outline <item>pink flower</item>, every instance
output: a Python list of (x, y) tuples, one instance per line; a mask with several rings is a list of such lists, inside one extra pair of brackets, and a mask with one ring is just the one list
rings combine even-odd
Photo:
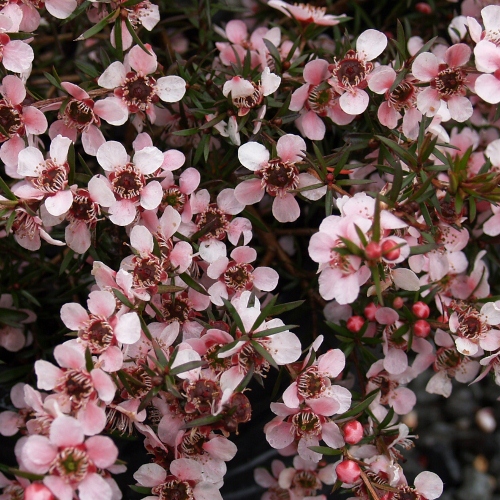
[(29, 70), (34, 59), (34, 53), (32, 48), (28, 44), (21, 40), (11, 40), (9, 36), (4, 33), (0, 33), (0, 59), (5, 69), (17, 73), (22, 73)]
[(476, 79), (474, 88), (477, 95), (490, 104), (496, 104), (500, 102), (500, 72), (500, 48), (489, 40), (481, 40), (474, 49), (475, 60), (477, 69), (483, 73)]
[(29, 436), (17, 452), (18, 459), (26, 470), (33, 473), (46, 475), (43, 481), (44, 485), (50, 489), (54, 495), (61, 499), (71, 499), (78, 489), (79, 498), (89, 500), (97, 496), (105, 500), (110, 500), (114, 497), (111, 486), (96, 470), (110, 468), (115, 462), (118, 456), (118, 450), (111, 438), (103, 436), (94, 436), (86, 439), (81, 423), (72, 417), (63, 415), (55, 419), (51, 425), (49, 437), (38, 435)]
[(279, 10), (288, 16), (293, 18), (302, 23), (306, 24), (313, 23), (326, 26), (333, 26), (339, 24), (346, 15), (335, 16), (330, 14), (326, 14), (326, 7), (318, 7), (303, 3), (294, 3), (293, 5), (280, 0), (269, 0), (268, 5)]
[(438, 111), (443, 101), (450, 113), (451, 118), (459, 122), (467, 120), (472, 114), (472, 104), (465, 96), (467, 90), (466, 86), (468, 82), (467, 71), (464, 67), (470, 59), (471, 51), (467, 45), (460, 43), (452, 46), (446, 50), (443, 57), (444, 63), (439, 60), (437, 56), (429, 52), (420, 53), (415, 59), (412, 66), (412, 72), (415, 78), (423, 82), (429, 82), (430, 86), (422, 90), (417, 97), (417, 107), (425, 116), (434, 116)]
[(79, 340), (85, 347), (90, 349), (91, 354), (100, 355), (99, 360), (106, 371), (116, 371), (120, 369), (123, 362), (123, 356), (121, 349), (117, 346), (117, 342), (124, 344), (133, 344), (139, 340), (141, 332), (139, 319), (136, 312), (127, 312), (123, 307), (116, 313), (116, 301), (112, 293), (105, 291), (92, 291), (87, 302), (90, 314), (78, 303), (68, 303), (63, 305), (61, 309), (61, 318), (64, 324), (71, 330), (78, 332)]
[(207, 481), (203, 475), (201, 465), (196, 461), (186, 458), (181, 458), (172, 461), (169, 466), (170, 474), (160, 465), (154, 463), (143, 465), (137, 470), (134, 476), (139, 485), (152, 488), (152, 496), (148, 496), (143, 500), (157, 500), (171, 498), (179, 491), (188, 491), (192, 496), (193, 500), (222, 500), (218, 485)]
[[(3, 324), (0, 317), (0, 346), (11, 352), (16, 352), (23, 348), (27, 344), (29, 344), (22, 328), (19, 328), (13, 325)], [(21, 324), (26, 324), (33, 323), (36, 319), (36, 315), (31, 311), (27, 309), (19, 309), (15, 307), (12, 295), (8, 294), (0, 294), (0, 308), (9, 310), (18, 311), (25, 314), (25, 318), (18, 321)]]
[(339, 105), (339, 99), (340, 95), (331, 87), (324, 88), (323, 82), (327, 81), (330, 75), (328, 68), (328, 61), (321, 59), (317, 59), (307, 63), (304, 68), (303, 76), (305, 84), (293, 92), (289, 108), (292, 111), (300, 111), (301, 114), (295, 123), (297, 127), (304, 136), (312, 140), (323, 140), (326, 131), (326, 127), (321, 117), (327, 116), (336, 124), (341, 125), (345, 125), (351, 122), (355, 117), (344, 112)]
[(173, 75), (162, 77), (157, 80), (150, 75), (157, 71), (157, 59), (150, 45), (145, 45), (150, 53), (146, 53), (141, 47), (135, 46), (129, 51), (123, 63), (116, 61), (111, 64), (98, 79), (98, 84), (102, 87), (114, 90), (115, 97), (109, 97), (101, 101), (98, 108), (101, 112), (110, 113), (117, 105), (122, 107), (126, 113), (146, 113), (153, 124), (157, 115), (153, 104), (160, 100), (171, 103), (180, 101), (186, 92), (186, 83), (181, 77)]
[(47, 210), (51, 215), (58, 216), (67, 212), (73, 203), (73, 192), (67, 188), (68, 183), (69, 165), (67, 161), (68, 151), (71, 144), (71, 140), (58, 134), (51, 142), (49, 158), (45, 159), (39, 149), (32, 147), (27, 147), (18, 154), (18, 174), (26, 177), (30, 183), (18, 188), (19, 195), (28, 198), (45, 199), (45, 205)]
[(256, 84), (239, 76), (235, 76), (230, 80), (226, 81), (223, 87), (223, 93), (225, 97), (231, 96), (233, 104), (239, 109), (238, 116), (245, 116), (253, 108), (259, 106), (262, 102), (264, 97), (274, 93), (278, 88), (281, 82), (281, 78), (275, 74), (270, 72), (269, 68), (266, 66), (262, 73), (260, 83)]
[(90, 98), (89, 94), (78, 86), (68, 82), (61, 82), (63, 89), (70, 95), (69, 102), (65, 103), (64, 109), (58, 115), (59, 119), (52, 123), (49, 129), (49, 134), (52, 139), (59, 134), (69, 138), (75, 143), (80, 132), (82, 136), (82, 144), (86, 153), (95, 156), (98, 149), (105, 141), (104, 137), (100, 129), (101, 122), (99, 118), (102, 118), (112, 125), (118, 126), (124, 124), (128, 117), (128, 112), (115, 101), (108, 101), (105, 107), (100, 100), (96, 103)]
[[(277, 144), (277, 157), (270, 160), (270, 154), (266, 147), (256, 142), (249, 142), (241, 146), (238, 150), (238, 157), (243, 166), (254, 172), (258, 178), (242, 181), (235, 189), (235, 195), (239, 202), (249, 206), (260, 201), (266, 192), (274, 197), (272, 208), (274, 217), (280, 222), (293, 222), (300, 216), (300, 207), (292, 191), (318, 183), (317, 179), (306, 173), (300, 173), (295, 163), (302, 161), (306, 148), (305, 141), (298, 135), (288, 134), (279, 138)], [(317, 189), (302, 191), (303, 196), (312, 200), (316, 200), (322, 197), (326, 191), (326, 185)]]
[(107, 173), (107, 178), (100, 176), (94, 177), (89, 184), (89, 191), (92, 196), (100, 205), (109, 207), (109, 219), (114, 223), (121, 226), (125, 226), (133, 222), (137, 214), (137, 208), (140, 206), (148, 210), (156, 209), (161, 202), (162, 190), (160, 183), (155, 180), (147, 182), (145, 176), (154, 172), (162, 165), (164, 158), (160, 150), (153, 146), (144, 148), (136, 152), (132, 162), (128, 156), (124, 146), (120, 143), (115, 141), (108, 141), (97, 150), (97, 161)]
[(385, 94), (385, 100), (380, 106), (378, 110), (378, 118), (381, 124), (395, 130), (401, 115), (400, 111), (404, 111), (402, 130), (405, 135), (408, 139), (416, 140), (418, 136), (419, 126), (422, 116), (421, 112), (416, 108), (417, 98), (419, 90), (413, 83), (412, 79), (407, 78), (403, 80), (390, 92), (389, 92), (397, 77), (397, 73), (390, 66), (378, 66), (370, 76), (368, 87), (374, 92), (380, 94)]
[(208, 292), (211, 296), (212, 303), (219, 306), (223, 305), (221, 298), (227, 299), (231, 296), (239, 296), (244, 290), (251, 290), (255, 287), (258, 290), (268, 292), (273, 290), (277, 285), (279, 277), (277, 272), (273, 269), (268, 267), (259, 267), (255, 269), (249, 264), (257, 258), (257, 252), (252, 248), (244, 246), (235, 248), (230, 255), (232, 260), (230, 260), (226, 257), (222, 257), (211, 263), (207, 270), (207, 276), (218, 281), (209, 288)]
[(352, 115), (359, 115), (365, 111), (369, 102), (369, 95), (363, 90), (367, 85), (367, 77), (373, 69), (373, 65), (370, 61), (376, 58), (385, 50), (387, 43), (387, 38), (384, 34), (377, 30), (369, 29), (362, 33), (358, 38), (356, 44), (356, 51), (352, 50), (348, 51), (342, 60), (333, 64), (330, 68), (333, 77), (328, 81), (332, 86), (341, 95), (339, 102), (341, 109), (346, 113)]
[(112, 401), (116, 388), (110, 376), (97, 367), (88, 372), (85, 368), (85, 357), (83, 348), (74, 340), (57, 346), (54, 350), (54, 356), (61, 369), (46, 361), (41, 360), (35, 361), (35, 369), (38, 379), (38, 387), (43, 390), (52, 390), (57, 393), (57, 402), (65, 413), (73, 413), (81, 423), (85, 434), (93, 435), (102, 431), (106, 423), (106, 417), (104, 409), (99, 404), (99, 400), (108, 403)]

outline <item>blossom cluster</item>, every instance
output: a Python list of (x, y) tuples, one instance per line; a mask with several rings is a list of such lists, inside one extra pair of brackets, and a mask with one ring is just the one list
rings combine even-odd
[[(0, 159), (4, 167), (0, 181), (0, 249), (5, 256), (6, 293), (0, 296), (0, 353), (9, 352), (24, 365), (0, 375), (10, 386), (11, 408), (0, 413), (0, 435), (19, 437), (14, 449), (18, 467), (0, 466), (1, 498), (115, 500), (123, 496), (113, 476), (127, 470), (113, 438), (141, 439), (150, 461), (132, 472), (136, 491), (150, 499), (220, 500), (227, 464), (238, 452), (230, 436), (244, 431), (252, 415), (252, 387), (277, 369), (282, 392), (269, 407), (275, 416), (264, 426), (265, 440), (285, 458), (254, 472), (265, 499), (325, 499), (323, 484), (349, 491), (353, 498), (384, 500), (440, 498), (444, 484), (434, 472), (423, 471), (412, 481), (405, 476), (402, 461), (415, 436), (401, 418), (418, 404), (411, 382), (430, 371), (425, 391), (449, 398), (455, 383), (477, 383), (489, 376), (500, 386), (500, 298), (497, 294), (495, 244), (500, 231), (500, 138), (497, 105), (500, 101), (500, 6), (464, 1), (440, 38), (431, 38), (424, 16), (437, 15), (428, 4), (418, 4), (422, 23), (413, 35), (398, 22), (383, 31), (369, 26), (349, 35), (350, 16), (321, 7), (272, 0), (239, 2), (240, 19), (217, 15), (223, 7), (206, 2), (184, 9), (151, 0), (6, 2), (0, 6)], [(51, 44), (74, 40), (67, 62), (55, 56)], [(313, 321), (286, 325), (282, 318), (303, 310)], [(308, 299), (283, 303), (277, 292), (283, 290)], [(322, 309), (327, 325), (319, 330), (316, 309)], [(47, 25), (63, 29), (58, 36), (46, 34)]]

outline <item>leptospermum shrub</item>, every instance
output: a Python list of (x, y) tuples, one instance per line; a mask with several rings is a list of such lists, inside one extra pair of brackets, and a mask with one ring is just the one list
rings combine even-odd
[[(11, 410), (0, 413), (0, 434), (18, 437), (14, 450), (17, 463), (0, 465), (1, 499), (115, 500), (123, 497), (114, 477), (126, 471), (127, 456), (118, 456), (119, 438), (135, 439), (149, 459), (130, 475), (133, 489), (147, 499), (216, 500), (237, 447), (231, 440), (235, 433), (249, 432), (252, 415), (252, 384), (261, 383), (273, 396), (272, 416), (261, 434), (285, 458), (255, 470), (255, 481), (266, 490), (263, 499), (327, 499), (320, 491), (348, 491), (352, 500), (439, 499), (444, 483), (429, 470), (408, 481), (403, 468), (404, 451), (413, 445), (412, 429), (400, 420), (418, 404), (409, 382), (429, 372), (426, 392), (448, 397), (455, 383), (477, 383), (489, 376), (500, 386), (500, 299), (496, 245), (500, 230), (500, 112), (500, 6), (482, 2), (321, 2), (292, 5), (279, 0), (191, 1), (107, 0), (0, 1), (1, 86), (0, 115), (2, 293), (0, 297), (1, 383), (10, 390)], [(302, 325), (283, 323), (293, 308)]]

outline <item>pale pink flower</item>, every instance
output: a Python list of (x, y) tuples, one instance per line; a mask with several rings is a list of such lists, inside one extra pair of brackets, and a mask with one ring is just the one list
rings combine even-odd
[(453, 339), (450, 334), (438, 328), (434, 337), (434, 341), (438, 347), (433, 365), (433, 368), (436, 373), (430, 378), (426, 386), (426, 392), (434, 394), (439, 394), (447, 398), (451, 395), (452, 389), (452, 384), (451, 379), (455, 378), (458, 382), (465, 383), (469, 383), (473, 381), (477, 374), (480, 368), (480, 364), (475, 360), (469, 357), (465, 357), (458, 352), (455, 346)]
[(78, 134), (81, 134), (84, 151), (88, 154), (95, 156), (98, 149), (106, 140), (100, 130), (101, 118), (113, 125), (118, 126), (124, 124), (128, 117), (128, 112), (115, 101), (108, 101), (106, 106), (101, 105), (102, 101), (95, 102), (90, 98), (89, 94), (77, 85), (67, 82), (62, 82), (61, 85), (69, 95), (69, 100), (65, 105), (63, 110), (59, 112), (58, 119), (52, 123), (49, 129), (49, 136), (52, 138), (59, 134), (69, 138), (74, 142), (76, 142)]
[(0, 60), (6, 70), (18, 73), (23, 73), (31, 69), (31, 64), (34, 59), (34, 53), (32, 48), (25, 42), (21, 40), (11, 40), (9, 36), (5, 33), (0, 33)]
[(395, 129), (402, 116), (400, 113), (404, 111), (402, 127), (403, 132), (408, 139), (416, 140), (419, 130), (419, 126), (422, 116), (421, 112), (416, 107), (419, 89), (414, 84), (412, 78), (407, 78), (403, 80), (390, 92), (389, 92), (397, 77), (397, 73), (389, 66), (378, 66), (370, 76), (368, 87), (374, 92), (380, 94), (384, 94), (385, 100), (379, 107), (377, 116), (381, 124), (391, 129)]
[(243, 244), (248, 244), (252, 238), (251, 223), (243, 217), (232, 218), (243, 210), (246, 206), (236, 198), (235, 190), (226, 187), (217, 196), (217, 203), (210, 203), (210, 193), (205, 189), (192, 194), (190, 199), (191, 211), (196, 217), (193, 226), (189, 231), (191, 233), (203, 231), (200, 240), (199, 252), (202, 259), (210, 263), (226, 255), (226, 247), (223, 241), (226, 237), (233, 245), (237, 245), (240, 238), (243, 234)]
[(444, 63), (433, 53), (425, 52), (418, 55), (415, 59), (412, 66), (412, 73), (414, 77), (422, 82), (429, 82), (429, 86), (422, 90), (417, 97), (417, 107), (425, 116), (434, 116), (438, 111), (442, 103), (445, 103), (450, 113), (451, 118), (459, 122), (463, 122), (472, 116), (472, 105), (470, 101), (465, 95), (467, 91), (468, 73), (464, 67), (470, 59), (471, 51), (467, 45), (461, 43), (450, 46), (443, 55)]
[(367, 85), (367, 78), (373, 69), (373, 63), (369, 62), (379, 56), (385, 49), (387, 45), (387, 38), (382, 32), (372, 29), (363, 32), (358, 38), (356, 44), (356, 50), (349, 50), (341, 61), (337, 61), (329, 68), (332, 73), (332, 78), (328, 81), (336, 91), (340, 94), (339, 103), (342, 110), (346, 113), (352, 115), (358, 115), (364, 112), (368, 106), (369, 100), (369, 96), (364, 89)]
[(22, 444), (16, 452), (19, 461), (26, 470), (33, 473), (46, 475), (43, 482), (57, 498), (71, 499), (77, 489), (79, 493), (79, 498), (85, 499), (96, 498), (97, 495), (104, 500), (113, 500), (113, 490), (106, 480), (98, 473), (96, 469), (107, 469), (114, 464), (118, 456), (118, 450), (111, 438), (104, 436), (95, 436), (85, 439), (85, 434), (80, 422), (72, 417), (63, 415), (55, 419), (51, 424), (49, 436), (33, 435), (28, 437)]
[(474, 89), (478, 96), (482, 98), (485, 102), (492, 104), (496, 104), (500, 102), (500, 80), (498, 77), (500, 74), (500, 47), (487, 40), (481, 40), (474, 49), (477, 70), (483, 73), (476, 78)]
[(345, 388), (341, 386), (332, 384), (331, 379), (336, 379), (345, 367), (345, 355), (338, 349), (332, 349), (322, 355), (309, 366), (307, 366), (307, 360), (304, 361), (301, 372), (298, 374), (297, 378), (285, 391), (283, 395), (283, 402), (290, 408), (299, 408), (303, 402), (318, 414), (326, 416), (331, 416), (338, 413), (344, 413), (349, 409), (352, 397), (350, 392)]
[(78, 303), (65, 303), (61, 309), (61, 318), (64, 324), (71, 330), (78, 332), (79, 340), (85, 348), (89, 348), (91, 354), (98, 355), (101, 366), (107, 371), (116, 371), (121, 368), (123, 361), (123, 353), (116, 343), (127, 344), (132, 344), (139, 340), (141, 332), (140, 322), (136, 312), (129, 312), (123, 307), (116, 312), (117, 305), (113, 294), (107, 291), (94, 291), (89, 294), (89, 298), (87, 302), (89, 313)]
[[(22, 328), (19, 328), (13, 325), (3, 324), (0, 317), (0, 346), (11, 352), (16, 352), (23, 348), (28, 343), (29, 343)], [(36, 319), (36, 315), (28, 309), (19, 309), (15, 307), (12, 295), (8, 294), (0, 294), (0, 308), (16, 311), (26, 314), (25, 318), (18, 321), (21, 324), (26, 324), (33, 323)]]
[(326, 7), (318, 7), (305, 3), (296, 3), (292, 4), (279, 0), (269, 0), (268, 3), (269, 6), (277, 9), (289, 17), (291, 17), (304, 24), (314, 23), (319, 25), (332, 26), (339, 24), (346, 15), (335, 16), (330, 14), (326, 14)]
[(249, 264), (257, 258), (257, 252), (251, 247), (244, 246), (235, 248), (230, 255), (231, 259), (226, 257), (222, 257), (211, 263), (207, 269), (207, 276), (218, 281), (209, 288), (208, 292), (211, 296), (212, 303), (219, 306), (223, 306), (222, 298), (227, 299), (233, 296), (239, 296), (243, 291), (255, 288), (258, 290), (268, 292), (272, 291), (277, 285), (279, 277), (277, 272), (273, 269), (268, 267), (259, 267), (255, 268)]
[(43, 390), (54, 391), (57, 395), (57, 400), (63, 412), (75, 414), (87, 435), (97, 434), (103, 430), (106, 423), (106, 415), (103, 407), (99, 405), (99, 399), (105, 403), (111, 402), (115, 394), (116, 388), (110, 376), (97, 367), (87, 372), (83, 346), (78, 345), (76, 339), (57, 346), (54, 350), (54, 356), (61, 369), (44, 360), (35, 361), (35, 369), (38, 379), (38, 387)]
[[(318, 184), (318, 180), (310, 174), (304, 173), (299, 173), (296, 163), (301, 161), (305, 153), (306, 147), (305, 141), (298, 135), (288, 134), (279, 138), (277, 144), (277, 157), (270, 160), (270, 154), (265, 146), (256, 142), (249, 142), (241, 146), (238, 150), (238, 157), (243, 166), (256, 173), (257, 178), (241, 182), (235, 189), (235, 197), (242, 203), (246, 205), (254, 204), (260, 201), (266, 192), (274, 197), (272, 208), (274, 217), (280, 222), (293, 222), (300, 216), (300, 207), (292, 191), (312, 185)], [(307, 190), (300, 192), (303, 196), (311, 200), (319, 200), (326, 192), (326, 185), (315, 189)]]
[(34, 147), (27, 147), (18, 154), (18, 174), (27, 178), (30, 183), (18, 188), (19, 195), (26, 198), (45, 199), (45, 206), (50, 215), (58, 216), (67, 213), (73, 202), (73, 193), (68, 187), (69, 165), (67, 159), (71, 140), (58, 134), (51, 142), (49, 157), (45, 160), (40, 150)]
[(454, 311), (451, 315), (449, 321), (449, 326), (452, 333), (456, 334), (455, 343), (457, 350), (461, 353), (467, 356), (474, 356), (478, 351), (480, 347), (485, 350), (490, 351), (497, 351), (500, 347), (500, 330), (491, 327), (500, 324), (500, 303), (493, 302), (489, 302), (484, 304), (479, 312), (474, 307), (461, 304), (452, 305)]
[(303, 77), (306, 83), (293, 92), (289, 108), (292, 111), (297, 111), (302, 112), (295, 122), (297, 127), (304, 136), (312, 140), (323, 140), (326, 130), (325, 124), (321, 118), (327, 116), (337, 125), (345, 125), (351, 122), (356, 116), (343, 112), (339, 104), (339, 99), (340, 95), (331, 87), (323, 88), (323, 82), (327, 81), (330, 75), (328, 68), (328, 61), (321, 59), (317, 59), (307, 63), (304, 68)]
[(115, 141), (108, 141), (97, 150), (97, 160), (107, 174), (107, 178), (102, 176), (95, 176), (89, 184), (89, 191), (93, 198), (101, 205), (109, 208), (109, 219), (114, 223), (121, 226), (125, 226), (133, 222), (136, 217), (139, 206), (147, 210), (152, 210), (157, 208), (161, 201), (163, 191), (159, 182), (155, 180), (147, 182), (146, 176), (156, 171), (162, 165), (164, 158), (160, 150), (152, 146), (136, 151), (132, 161), (128, 156), (124, 146), (120, 143)]
[(174, 495), (179, 491), (186, 490), (191, 492), (193, 500), (223, 500), (219, 490), (221, 484), (215, 484), (208, 481), (204, 478), (201, 465), (196, 461), (186, 458), (181, 458), (172, 461), (169, 467), (170, 473), (156, 463), (152, 463), (143, 465), (135, 472), (134, 477), (138, 484), (142, 486), (150, 487), (152, 495), (144, 498), (143, 500), (157, 500), (169, 498)]
[(127, 55), (124, 62), (116, 61), (111, 64), (98, 79), (98, 84), (103, 87), (114, 91), (114, 97), (109, 97), (99, 102), (98, 108), (101, 112), (110, 113), (117, 105), (122, 107), (126, 113), (145, 113), (154, 124), (156, 113), (154, 104), (160, 100), (171, 103), (180, 101), (186, 92), (186, 83), (181, 77), (174, 75), (162, 77), (157, 80), (150, 75), (156, 72), (158, 64), (157, 59), (150, 45), (145, 45), (151, 54), (147, 54), (140, 46), (134, 46)]
[(264, 97), (274, 93), (278, 88), (281, 82), (281, 78), (275, 74), (270, 72), (269, 67), (265, 67), (261, 75), (261, 80), (256, 84), (239, 76), (235, 76), (230, 80), (226, 81), (223, 87), (223, 93), (225, 97), (231, 96), (232, 102), (238, 109), (238, 116), (245, 116), (251, 109), (255, 108), (261, 104)]

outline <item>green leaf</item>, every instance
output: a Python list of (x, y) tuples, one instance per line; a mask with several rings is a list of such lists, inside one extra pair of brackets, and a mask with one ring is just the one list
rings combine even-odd
[(61, 85), (61, 81), (49, 73), (45, 72), (44, 71), (44, 75), (51, 84), (60, 90), (66, 92), (64, 88)]
[(122, 303), (127, 307), (131, 309), (135, 308), (134, 307), (134, 303), (133, 305), (130, 301), (119, 289), (113, 288), (113, 292), (118, 300)]
[(3, 179), (4, 178), (0, 177), (0, 188), (3, 192), (8, 200), (14, 201), (18, 201), (18, 199), (10, 189), (9, 187)]
[(38, 307), (41, 307), (41, 305), (37, 299), (35, 297), (25, 290), (21, 290), (20, 293), (29, 301)]
[[(131, 490), (135, 492), (137, 492), (144, 495), (151, 495), (151, 490), (152, 488), (143, 487), (143, 486), (132, 485), (128, 485)], [(141, 1), (143, 0), (139, 0)]]
[(94, 366), (93, 360), (92, 359), (92, 355), (88, 346), (87, 345), (85, 352), (85, 363), (86, 369), (89, 373), (93, 370)]
[(247, 333), (245, 329), (244, 325), (240, 316), (233, 305), (229, 300), (222, 298), (223, 303), (229, 314), (240, 331), (243, 334)]
[(59, 276), (61, 276), (66, 270), (73, 259), (73, 257), (75, 253), (73, 250), (69, 249), (68, 250), (63, 259), (59, 270)]
[(158, 386), (154, 386), (148, 393), (144, 398), (141, 403), (137, 411), (138, 413), (145, 409), (156, 395), (160, 392), (160, 387)]
[(325, 446), (310, 446), (309, 449), (317, 453), (324, 454), (322, 455), (332, 456), (339, 455), (343, 453), (343, 451), (338, 449), (333, 449), (329, 447)]
[(254, 340), (251, 340), (250, 342), (255, 351), (263, 358), (272, 366), (278, 370), (278, 366), (275, 361), (272, 357), (271, 355), (261, 344)]
[(205, 289), (202, 285), (197, 282), (190, 276), (185, 272), (179, 275), (179, 276), (188, 286), (196, 291), (201, 294), (207, 296), (209, 296), (208, 292)]
[(23, 366), (9, 367), (5, 370), (2, 370), (0, 374), (0, 384), (6, 383), (23, 378), (32, 371), (33, 367), (32, 365), (21, 365)]
[(375, 137), (387, 146), (402, 160), (409, 165), (415, 165), (416, 158), (413, 156), (406, 150), (400, 146), (395, 142), (383, 136), (376, 135)]
[(270, 336), (275, 334), (295, 328), (299, 328), (299, 325), (284, 325), (282, 326), (276, 327), (261, 331), (252, 334), (252, 338), (258, 338)]
[(169, 374), (172, 375), (177, 375), (180, 373), (186, 372), (197, 368), (202, 366), (203, 365), (203, 361), (192, 361), (177, 366), (174, 368), (170, 369)]
[(144, 44), (140, 39), (134, 29), (128, 17), (125, 17), (125, 23), (128, 30), (132, 38), (142, 49), (142, 50), (147, 53), (145, 54), (152, 55)]
[(275, 304), (278, 298), (278, 294), (272, 297), (272, 298), (269, 302), (261, 311), (259, 315), (256, 319), (254, 323), (251, 328), (252, 332), (256, 330), (263, 322), (267, 317), (272, 316), (271, 311)]
[(225, 416), (222, 414), (217, 415), (211, 415), (199, 418), (185, 423), (180, 429), (187, 429), (197, 427), (208, 426), (213, 424), (221, 420)]
[(79, 36), (76, 41), (84, 40), (90, 38), (98, 33), (103, 30), (105, 26), (112, 22), (118, 17), (120, 13), (120, 9), (116, 9), (116, 10), (112, 12), (106, 16), (99, 22)]
[(294, 309), (300, 307), (303, 303), (304, 305), (305, 300), (300, 300), (298, 301), (290, 302), (283, 304), (279, 304), (271, 308), (269, 316), (276, 316)]
[(161, 294), (170, 293), (174, 293), (183, 291), (186, 288), (173, 285), (158, 285), (157, 289), (157, 293)]
[(0, 323), (1, 323), (13, 326), (18, 327), (20, 323), (28, 318), (28, 314), (22, 311), (6, 308), (0, 308)]
[(349, 410), (343, 414), (338, 416), (338, 419), (344, 419), (352, 417), (357, 415), (362, 412), (372, 403), (379, 393), (379, 389), (376, 389), (367, 395), (365, 399)]

